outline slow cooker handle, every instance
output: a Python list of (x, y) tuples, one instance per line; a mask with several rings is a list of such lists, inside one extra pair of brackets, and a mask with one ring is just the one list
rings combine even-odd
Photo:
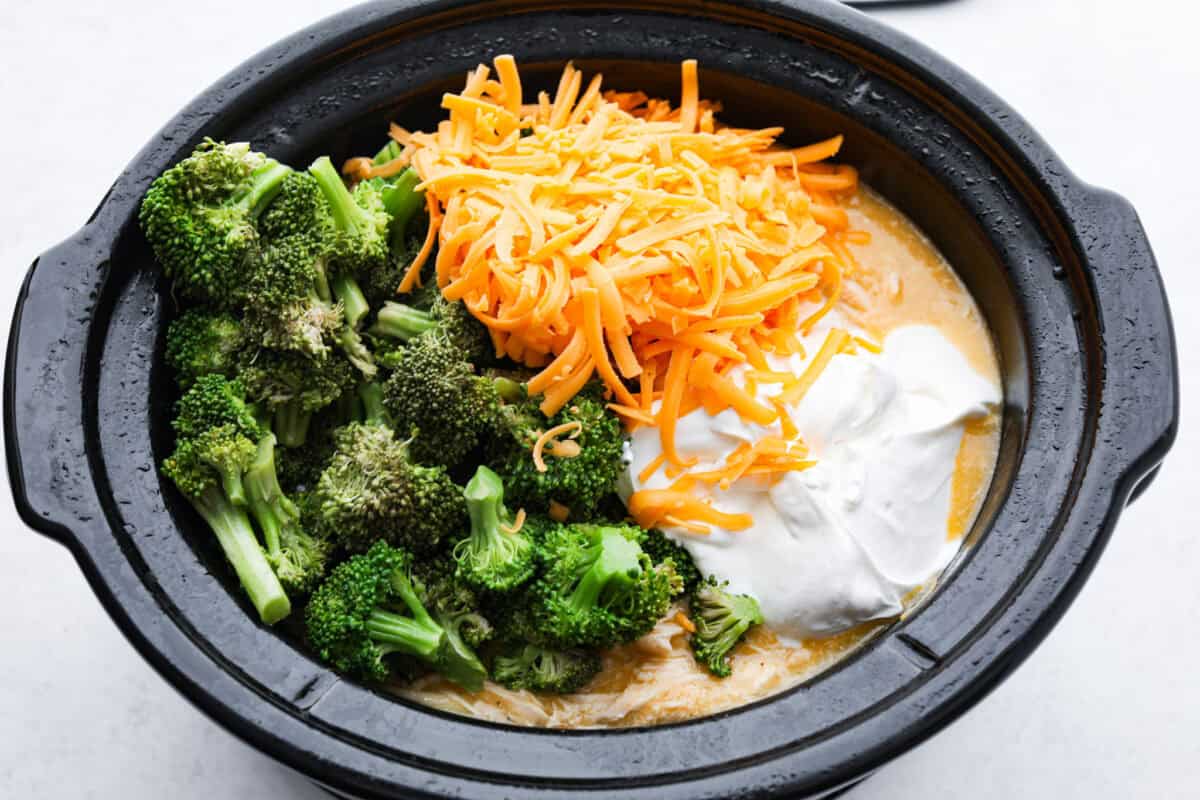
[(1178, 366), (1171, 317), (1162, 279), (1146, 234), (1134, 207), (1121, 196), (1101, 189), (1087, 189), (1084, 206), (1090, 225), (1082, 242), (1094, 277), (1104, 349), (1102, 405), (1093, 462), (1110, 466), (1119, 492), (1125, 492), (1130, 502), (1142, 494), (1157, 474), (1159, 465), (1174, 441), (1178, 424), (1179, 398)]
[(91, 223), (35, 260), (27, 274), (16, 303), (5, 363), (3, 415), (8, 472), (17, 510), (28, 526), (66, 545), (85, 545), (85, 538), (102, 529), (103, 514), (85, 444), (87, 434), (84, 427), (85, 364), (94, 307), (107, 269), (111, 242), (96, 233), (97, 226)]

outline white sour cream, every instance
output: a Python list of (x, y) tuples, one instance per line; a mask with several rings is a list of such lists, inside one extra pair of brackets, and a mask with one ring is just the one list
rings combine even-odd
[[(816, 466), (787, 474), (774, 484), (746, 477), (728, 489), (698, 487), (693, 491), (710, 493), (716, 508), (731, 513), (750, 512), (755, 525), (743, 531), (714, 530), (706, 536), (668, 527), (664, 530), (688, 549), (702, 572), (728, 580), (732, 590), (756, 596), (769, 627), (788, 640), (828, 636), (865, 621), (897, 616), (907, 594), (936, 578), (961, 545), (947, 539), (951, 484), (965, 421), (985, 416), (1002, 401), (999, 388), (975, 371), (960, 352), (933, 326), (907, 326), (892, 331), (879, 355), (863, 352), (835, 356), (791, 414)], [(718, 467), (741, 442), (753, 442), (779, 430), (743, 422), (732, 409), (710, 417), (702, 408), (682, 417), (677, 424), (677, 447), (682, 457), (700, 459), (694, 470)], [(671, 481), (660, 468), (643, 486), (636, 477), (661, 451), (658, 429), (643, 427), (634, 433), (628, 445), (629, 465), (623, 483), (624, 492), (668, 487)], [(774, 359), (773, 369), (801, 373), (805, 358)], [(807, 356), (816, 354), (828, 327), (823, 326), (804, 341)], [(761, 399), (778, 393), (778, 386), (761, 385), (757, 393)]]

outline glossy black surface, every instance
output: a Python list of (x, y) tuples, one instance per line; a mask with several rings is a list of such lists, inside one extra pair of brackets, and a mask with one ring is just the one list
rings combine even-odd
[[(1156, 467), (1173, 440), (1178, 410), (1176, 366), (1169, 314), (1152, 253), (1132, 208), (1122, 199), (1080, 183), (1012, 110), (935, 54), (858, 13), (824, 1), (573, 3), (567, 12), (542, 2), (467, 3), (442, 1), (366, 5), (300, 33), (235, 70), (173, 120), (127, 169), (80, 233), (40, 257), (25, 280), (10, 340), (4, 391), (7, 457), (17, 505), (27, 523), (70, 547), (108, 611), (153, 666), (205, 711), (264, 751), (338, 790), (364, 797), (570, 797), (669, 798), (815, 796), (843, 787), (935, 732), (993, 688), (1049, 631), (1085, 579), (1134, 487)], [(564, 60), (605, 72), (606, 84), (675, 96), (681, 58), (700, 57), (702, 92), (725, 102), (723, 118), (741, 125), (784, 124), (793, 144), (837, 132), (848, 134), (844, 159), (927, 232), (955, 266), (980, 303), (997, 340), (1007, 395), (1000, 467), (968, 549), (924, 607), (832, 671), (792, 691), (739, 710), (679, 725), (622, 731), (545, 732), (479, 723), (414, 707), (340, 678), (306, 656), (289, 632), (259, 626), (200, 521), (153, 467), (170, 446), (171, 385), (161, 361), (163, 323), (175, 308), (135, 223), (136, 204), (150, 180), (205, 136), (246, 140), (293, 164), (330, 150), (335, 158), (375, 151), (391, 118), (416, 128), (440, 116), (435, 98), (476, 64), (510, 50), (518, 56), (527, 90), (556, 76)]]

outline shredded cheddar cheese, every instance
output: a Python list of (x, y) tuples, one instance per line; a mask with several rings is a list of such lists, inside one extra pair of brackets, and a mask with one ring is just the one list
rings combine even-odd
[[(681, 472), (694, 464), (675, 448), (676, 420), (696, 407), (714, 414), (730, 408), (746, 420), (766, 426), (778, 421), (793, 441), (799, 438), (781, 403), (756, 400), (753, 377), (740, 385), (727, 372), (738, 364), (769, 372), (764, 353), (801, 353), (797, 333), (805, 333), (833, 308), (854, 265), (842, 238), (852, 233), (841, 201), (858, 188), (854, 168), (821, 163), (839, 153), (842, 136), (790, 150), (776, 144), (782, 128), (742, 129), (717, 123), (718, 104), (700, 98), (697, 62), (683, 61), (679, 106), (635, 92), (602, 91), (600, 74), (588, 79), (568, 63), (554, 93), (525, 98), (515, 60), (506, 54), (494, 59), (495, 78), (485, 64), (469, 73), (463, 91), (441, 98), (448, 117), (431, 133), (391, 128), (401, 154), (387, 164), (347, 163), (347, 172), (359, 178), (412, 166), (420, 179), (430, 214), (429, 235), (404, 276), (400, 291), (411, 291), (437, 243), (436, 283), (448, 299), (461, 301), (489, 330), (497, 353), (539, 370), (526, 386), (549, 417), (562, 408), (594, 377), (605, 384), (614, 410), (631, 426), (657, 426), (667, 467)], [(735, 529), (749, 525), (747, 515), (724, 515), (680, 491), (640, 505), (639, 522), (679, 521), (694, 529), (712, 523)], [(798, 456), (757, 453), (730, 466), (719, 482), (798, 467)], [(844, 333), (814, 358), (804, 375), (785, 379), (783, 403), (795, 403), (834, 354), (853, 344)], [(567, 458), (575, 448), (556, 441), (558, 427), (540, 436), (532, 452), (537, 469), (544, 470), (543, 452)]]
[[(572, 439), (578, 437), (582, 431), (582, 423), (578, 421), (570, 421), (553, 427), (542, 433), (535, 442), (532, 449), (532, 457), (537, 472), (546, 472), (548, 468), (543, 457), (543, 452), (548, 443), (557, 446), (567, 443), (557, 441), (557, 437), (570, 432)], [(560, 457), (574, 457), (580, 453), (577, 443), (570, 442), (576, 446), (556, 453), (552, 447), (551, 454)]]
[(523, 527), (527, 517), (526, 510), (522, 508), (518, 510), (512, 525), (499, 524), (500, 531), (510, 535), (514, 535), (520, 532)]

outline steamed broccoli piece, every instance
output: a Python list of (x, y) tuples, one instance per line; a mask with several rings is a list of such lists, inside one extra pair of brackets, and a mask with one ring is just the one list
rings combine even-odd
[(258, 221), (263, 243), (263, 257), (246, 276), (247, 286), (244, 304), (246, 315), (261, 344), (270, 348), (296, 350), (317, 359), (325, 356), (343, 319), (343, 308), (332, 301), (326, 266), (330, 244), (334, 236), (333, 222), (323, 195), (315, 179), (307, 173), (292, 173), (284, 180), (277, 196)]
[[(510, 503), (533, 511), (544, 512), (554, 500), (569, 509), (572, 519), (594, 518), (597, 507), (605, 497), (614, 491), (617, 479), (623, 468), (622, 456), (623, 436), (619, 419), (606, 408), (597, 388), (589, 388), (579, 394), (552, 418), (547, 419), (533, 400), (504, 403), (493, 417), (494, 433), (490, 439), (488, 464), (503, 477)], [(573, 440), (579, 447), (579, 453), (571, 457), (556, 457), (550, 449), (544, 453), (545, 471), (539, 471), (530, 455), (534, 444), (544, 430), (570, 422), (578, 422), (582, 426), (578, 437)]]
[(184, 393), (178, 402), (173, 427), (181, 439), (195, 436), (217, 426), (228, 424), (233, 425), (237, 432), (254, 442), (260, 437), (261, 431), (253, 409), (246, 403), (244, 386), (240, 380), (231, 380), (220, 374), (210, 374), (197, 377), (190, 388)]
[(635, 639), (646, 633), (664, 616), (680, 583), (670, 564), (654, 565), (638, 544), (642, 531), (631, 525), (576, 525), (559, 526), (545, 533), (540, 549), (542, 572), (530, 586), (528, 593), (528, 619), (517, 626), (528, 625), (524, 639), (558, 648), (585, 647), (606, 647)]
[(241, 143), (227, 144), (204, 140), (190, 156), (161, 174), (152, 184), (142, 202), (138, 220), (160, 263), (178, 291), (193, 299), (225, 307), (235, 305), (243, 293), (245, 268), (261, 257), (256, 217), (268, 205), (291, 169)]
[(533, 575), (536, 565), (536, 551), (533, 541), (522, 531), (511, 533), (503, 530), (501, 526), (512, 526), (512, 518), (504, 504), (504, 487), (499, 477), (486, 466), (480, 466), (472, 479), (468, 482), (464, 493), (471, 522), (470, 534), (454, 547), (453, 554), (458, 566), (459, 573), (466, 582), (479, 589), (495, 592), (508, 592), (527, 582)]
[(225, 423), (211, 426), (188, 437), (181, 437), (173, 454), (162, 463), (162, 471), (179, 489), (209, 526), (261, 619), (268, 624), (273, 624), (290, 614), (290, 601), (266, 557), (243, 507), (246, 501), (242, 474), (252, 461), (256, 451), (255, 443), (235, 424)]
[(563, 694), (573, 693), (584, 687), (601, 669), (601, 659), (596, 652), (578, 649), (555, 650), (531, 644), (518, 643), (509, 645), (492, 659), (491, 678), (510, 689)]
[(186, 389), (199, 376), (211, 374), (230, 376), (236, 371), (238, 354), (246, 344), (246, 337), (241, 322), (228, 313), (193, 307), (169, 324), (166, 336), (166, 361), (175, 370), (177, 382)]
[(369, 277), (376, 270), (386, 269), (388, 265), (388, 232), (390, 217), (384, 205), (379, 187), (368, 181), (360, 182), (353, 191), (349, 191), (328, 157), (322, 157), (313, 162), (309, 169), (328, 205), (334, 233), (329, 249), (331, 287), (335, 296), (344, 304), (347, 322), (354, 328), (370, 308), (358, 284), (358, 280)]
[(475, 318), (462, 302), (446, 300), (436, 287), (426, 287), (413, 296), (409, 304), (392, 301), (385, 302), (377, 315), (376, 321), (370, 330), (372, 334), (407, 342), (428, 331), (435, 329), (462, 353), (463, 358), (477, 368), (495, 362), (495, 351), (487, 328)]
[[(380, 189), (381, 201), (390, 218), (389, 231), (389, 243), (393, 254), (404, 252), (411, 224), (419, 215), (425, 204), (424, 192), (414, 190), (422, 181), (414, 168), (408, 167), (392, 178), (385, 179)], [(395, 293), (395, 285), (391, 290)]]
[(407, 444), (395, 440), (390, 429), (374, 424), (352, 423), (334, 433), (335, 448), (329, 464), (321, 475), (310, 497), (313, 511), (311, 524), (316, 533), (337, 541), (352, 552), (363, 552), (379, 539), (421, 554), (433, 551), (447, 532), (460, 529), (466, 518), (465, 502), (460, 488), (453, 483), (443, 468), (422, 466), (412, 461)]
[(731, 673), (730, 654), (750, 628), (763, 622), (763, 618), (758, 602), (749, 595), (736, 595), (727, 591), (722, 584), (711, 577), (696, 588), (691, 597), (691, 617), (697, 629), (690, 639), (696, 660), (708, 668), (711, 673), (718, 677), (728, 677)]
[(297, 352), (262, 349), (247, 358), (239, 374), (249, 398), (274, 414), (272, 428), (282, 446), (295, 447), (304, 443), (313, 413), (328, 406), (340, 398), (344, 392), (354, 386), (356, 375), (348, 361), (336, 352), (321, 360), (311, 359)]
[(295, 502), (285, 494), (280, 485), (275, 466), (275, 435), (268, 433), (258, 443), (255, 456), (243, 475), (250, 511), (263, 535), (268, 559), (288, 593), (306, 594), (314, 588), (324, 574), (330, 548), (327, 541), (306, 531), (301, 523), (300, 510)]
[(446, 677), (471, 691), (482, 689), (486, 672), (478, 658), (460, 637), (454, 637), (436, 621), (422, 602), (411, 575), (412, 557), (407, 551), (379, 542), (366, 553), (351, 558), (334, 569), (310, 600), (306, 613), (308, 636), (321, 657), (338, 669), (366, 679), (381, 681), (393, 674), (388, 662), (389, 655), (398, 654), (418, 658)]
[(460, 463), (479, 443), (481, 435), (495, 411), (499, 399), (493, 382), (476, 375), (472, 365), (464, 356), (463, 352), (437, 331), (432, 330), (413, 340), (405, 347), (385, 385), (385, 402), (400, 432), (412, 435), (411, 449), (417, 461), (450, 467)]
[(453, 627), (464, 642), (472, 648), (477, 648), (492, 638), (495, 632), (493, 626), (484, 615), (483, 604), (479, 594), (460, 577), (454, 559), (447, 553), (442, 553), (430, 557), (426, 557), (414, 565), (413, 576), (421, 600), (440, 623), (449, 628)]
[(653, 529), (645, 532), (640, 543), (642, 548), (656, 565), (665, 563), (669, 561), (680, 580), (680, 593), (692, 593), (703, 582), (703, 577), (687, 549), (657, 529)]

